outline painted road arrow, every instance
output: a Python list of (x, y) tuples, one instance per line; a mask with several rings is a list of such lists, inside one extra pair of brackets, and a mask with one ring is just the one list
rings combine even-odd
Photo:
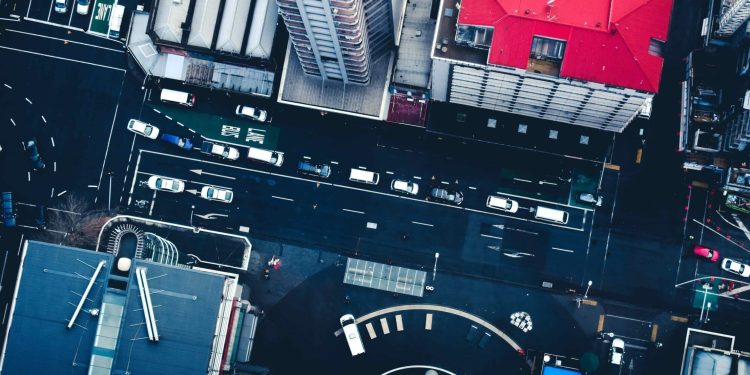
[(233, 180), (237, 179), (234, 177), (221, 175), (208, 172), (205, 172), (201, 169), (191, 169), (190, 171), (199, 175), (203, 175), (203, 174), (212, 176), (224, 178)]

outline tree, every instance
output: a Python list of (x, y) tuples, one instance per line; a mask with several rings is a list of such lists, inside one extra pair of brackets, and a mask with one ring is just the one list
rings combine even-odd
[(87, 199), (75, 194), (69, 194), (64, 197), (53, 207), (46, 210), (47, 220), (46, 230), (41, 234), (41, 239), (51, 242), (58, 242), (64, 245), (93, 249), (96, 248), (99, 233), (102, 227), (113, 215), (104, 210), (92, 210), (93, 206)]

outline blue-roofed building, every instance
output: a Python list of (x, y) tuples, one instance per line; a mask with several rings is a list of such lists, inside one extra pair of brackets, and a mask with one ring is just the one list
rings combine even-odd
[(201, 269), (193, 269), (124, 258), (116, 258), (112, 255), (28, 240), (24, 245), (22, 261), (9, 318), (7, 335), (0, 363), (0, 374), (216, 374), (231, 367), (231, 359), (249, 358), (249, 353), (238, 355), (235, 351), (248, 351), (248, 333), (240, 332), (251, 315), (249, 303), (239, 300), (241, 289), (237, 282), (237, 275)]

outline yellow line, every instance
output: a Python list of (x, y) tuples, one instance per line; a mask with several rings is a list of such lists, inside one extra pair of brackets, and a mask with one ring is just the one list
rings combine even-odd
[(621, 166), (613, 164), (605, 163), (605, 168), (612, 170), (619, 171)]
[(708, 188), (708, 184), (705, 183), (700, 181), (692, 181), (691, 185), (695, 187), (698, 187), (706, 189)]
[(605, 319), (605, 315), (603, 314), (602, 313), (599, 317), (598, 325), (597, 328), (597, 332), (602, 332), (603, 330), (604, 323)]
[(583, 299), (582, 302), (583, 304), (593, 306), (597, 306), (598, 304), (599, 303), (595, 300)]
[(683, 323), (687, 323), (688, 322), (688, 318), (684, 317), (676, 316), (671, 316), (670, 320)]
[(658, 331), (658, 324), (653, 324), (652, 328), (651, 337), (651, 342), (656, 342), (657, 335)]

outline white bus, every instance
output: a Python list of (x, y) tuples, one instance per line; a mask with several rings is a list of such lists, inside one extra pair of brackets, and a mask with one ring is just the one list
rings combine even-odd
[(120, 34), (120, 30), (123, 16), (125, 11), (125, 7), (119, 4), (114, 6), (109, 19), (109, 38), (119, 38)]
[(359, 333), (354, 316), (350, 314), (345, 314), (340, 319), (340, 323), (343, 329), (344, 335), (346, 336), (347, 342), (351, 352), (352, 356), (356, 356), (365, 352), (365, 350)]

